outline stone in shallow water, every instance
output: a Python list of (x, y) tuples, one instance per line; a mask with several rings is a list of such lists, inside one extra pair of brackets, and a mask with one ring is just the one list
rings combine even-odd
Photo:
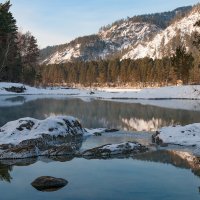
[(114, 144), (109, 144), (98, 147), (91, 149), (87, 150), (82, 154), (84, 158), (85, 157), (90, 157), (101, 158), (115, 156), (120, 156), (133, 154), (142, 153), (148, 151), (148, 149), (147, 147), (140, 144), (136, 142), (124, 142), (126, 143)]
[(64, 179), (60, 178), (57, 178), (49, 176), (43, 176), (41, 177), (40, 177), (33, 181), (31, 184), (34, 188), (40, 191), (49, 192), (56, 191), (62, 188), (68, 184), (68, 181)]

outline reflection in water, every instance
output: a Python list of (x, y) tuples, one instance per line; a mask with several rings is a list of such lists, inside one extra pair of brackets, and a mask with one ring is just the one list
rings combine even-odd
[(143, 105), (136, 103), (135, 104), (96, 100), (92, 100), (91, 102), (85, 102), (80, 99), (72, 99), (68, 98), (59, 100), (57, 99), (40, 99), (25, 103), (21, 105), (6, 107), (0, 106), (0, 113), (4, 113), (0, 117), (0, 127), (9, 121), (15, 120), (19, 118), (28, 116), (40, 119), (43, 119), (53, 114), (58, 115), (71, 115), (79, 118), (83, 125), (83, 127), (92, 128), (97, 128), (101, 127), (110, 128), (115, 128), (123, 130), (146, 131), (152, 131), (157, 129), (163, 126), (178, 124), (185, 125), (191, 123), (196, 123), (200, 121), (200, 111), (194, 111), (180, 110), (165, 108), (156, 107), (156, 106)]
[(10, 174), (14, 168), (16, 166), (21, 167), (26, 166), (30, 166), (34, 164), (39, 161), (41, 161), (45, 163), (58, 162), (66, 162), (70, 161), (74, 159), (74, 156), (54, 156), (50, 157), (46, 157), (34, 158), (21, 159), (3, 160), (0, 161), (0, 181), (11, 182), (12, 178)]
[(167, 124), (167, 122), (165, 125), (165, 121), (161, 119), (155, 119), (154, 117), (150, 120), (146, 121), (143, 119), (132, 118), (128, 119), (122, 119), (122, 121), (127, 127), (129, 129), (136, 131), (155, 131), (159, 129), (160, 127), (172, 125), (174, 124), (173, 120)]
[(200, 177), (200, 159), (191, 155), (192, 156), (188, 156), (187, 153), (186, 154), (187, 156), (184, 155), (185, 153), (180, 151), (171, 151), (161, 150), (163, 151), (146, 152), (148, 153), (140, 154), (136, 155), (135, 158), (146, 161), (157, 162), (169, 164), (171, 164), (176, 167), (180, 168), (191, 169), (194, 174), (199, 177)]
[(7, 165), (3, 164), (0, 163), (0, 180), (2, 181), (11, 182), (12, 177), (11, 177), (10, 173), (12, 170), (13, 169), (12, 166)]
[[(191, 169), (191, 170), (196, 176), (200, 177), (200, 162), (198, 158), (194, 158), (192, 155), (191, 158), (183, 158), (182, 153), (179, 151), (174, 151), (160, 150), (158, 151), (154, 151), (140, 154), (134, 155), (133, 159), (150, 162), (156, 162), (166, 164), (170, 164), (178, 168), (187, 169)], [(14, 168), (14, 166), (30, 166), (39, 161), (41, 161), (45, 163), (56, 162), (68, 162), (72, 161), (75, 157), (71, 156), (60, 156), (56, 157), (41, 157), (38, 159), (34, 158), (17, 160), (4, 160), (0, 161), (0, 180), (2, 181), (11, 182), (12, 178), (10, 174), (11, 172)], [(127, 157), (121, 157), (116, 155), (116, 158), (115, 155), (112, 159), (124, 159)], [(108, 160), (111, 159), (110, 157)]]
[[(26, 101), (24, 100), (26, 100), (24, 96), (18, 96), (14, 97), (10, 97), (5, 99), (5, 101), (7, 101), (13, 103), (17, 102), (22, 103)], [(11, 103), (11, 105), (12, 105), (12, 104)]]

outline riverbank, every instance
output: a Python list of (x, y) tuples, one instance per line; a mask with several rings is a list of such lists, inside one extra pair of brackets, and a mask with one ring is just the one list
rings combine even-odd
[[(134, 89), (120, 88), (97, 88), (93, 89), (77, 88), (53, 87), (41, 88), (32, 87), (24, 85), (17, 83), (10, 83), (0, 82), (0, 95), (37, 95), (65, 95), (79, 97), (91, 97), (105, 99), (140, 99), (157, 100), (180, 99), (200, 100), (200, 85), (173, 86), (156, 88)], [(19, 93), (13, 92), (9, 89), (13, 87), (18, 88), (23, 87), (25, 88), (23, 92)]]

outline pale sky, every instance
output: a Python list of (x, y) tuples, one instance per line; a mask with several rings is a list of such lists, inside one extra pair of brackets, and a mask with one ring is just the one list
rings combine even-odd
[[(200, 1), (194, 0), (125, 0), (11, 0), (12, 6), (11, 10), (14, 16), (17, 21), (17, 25), (25, 31), (29, 31), (37, 38), (40, 49), (41, 48), (51, 45), (61, 44), (66, 43), (77, 37), (97, 33), (100, 27), (111, 23), (122, 18), (131, 17), (135, 15), (159, 12), (168, 11), (172, 10), (178, 7), (197, 4)], [(6, 1), (0, 0), (1, 4)]]

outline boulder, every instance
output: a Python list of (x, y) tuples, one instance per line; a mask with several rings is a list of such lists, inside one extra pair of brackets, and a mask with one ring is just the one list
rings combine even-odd
[(5, 90), (9, 92), (20, 93), (24, 93), (26, 89), (24, 86), (18, 87), (13, 86), (9, 88), (4, 88)]
[(57, 178), (49, 176), (44, 176), (40, 177), (33, 181), (31, 184), (34, 188), (40, 191), (43, 191), (50, 192), (58, 190), (62, 188), (68, 184), (68, 181), (64, 179), (60, 178)]
[(82, 137), (86, 131), (82, 127), (78, 120), (72, 117), (68, 116), (59, 116), (55, 117), (50, 117), (44, 120), (39, 120), (31, 118), (23, 118), (15, 121), (9, 122), (7, 124), (0, 128), (0, 159), (18, 159), (23, 158), (36, 157), (46, 155), (46, 156), (67, 155), (73, 155), (80, 148), (82, 141)]
[(120, 130), (118, 129), (106, 129), (105, 132), (118, 132)]

